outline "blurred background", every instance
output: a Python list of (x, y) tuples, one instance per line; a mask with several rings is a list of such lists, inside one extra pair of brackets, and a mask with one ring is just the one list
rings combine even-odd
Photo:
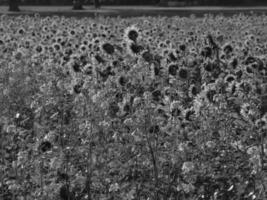
[[(227, 6), (225, 5), (234, 6), (254, 6), (267, 5), (267, 0), (100, 0), (101, 5), (150, 5), (171, 6), (201, 6), (214, 5), (222, 5)], [(71, 5), (73, 4), (73, 0), (21, 0), (19, 2), (20, 5)], [(84, 0), (83, 3), (85, 5), (90, 5), (94, 4), (94, 0)], [(0, 0), (0, 5), (4, 5), (8, 4), (8, 0)]]

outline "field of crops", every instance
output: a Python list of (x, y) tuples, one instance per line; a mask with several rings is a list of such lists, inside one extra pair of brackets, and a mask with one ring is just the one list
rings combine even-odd
[(228, 17), (207, 15), (203, 18), (157, 17), (119, 18), (76, 18), (28, 16), (14, 17), (2, 15), (0, 19), (0, 153), (0, 199), (9, 200), (182, 200), (267, 200), (267, 116), (266, 112), (267, 74), (267, 16), (239, 15)]

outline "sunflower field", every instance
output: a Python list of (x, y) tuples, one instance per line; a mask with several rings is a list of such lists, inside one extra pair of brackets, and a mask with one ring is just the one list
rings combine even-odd
[(0, 16), (0, 171), (0, 199), (7, 200), (267, 200), (267, 194), (267, 16), (245, 15), (240, 14), (229, 17), (206, 15), (200, 18), (192, 17), (159, 17), (113, 18), (109, 17), (81, 18), (26, 16)]

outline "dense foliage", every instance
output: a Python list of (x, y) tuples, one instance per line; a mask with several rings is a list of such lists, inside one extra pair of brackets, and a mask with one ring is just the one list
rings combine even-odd
[(221, 16), (207, 16), (203, 18), (155, 17), (121, 19), (113, 18), (80, 19), (59, 17), (11, 17), (3, 15), (0, 21), (0, 106), (1, 178), (0, 189), (3, 199), (86, 200), (84, 199), (121, 200), (243, 200), (266, 199), (267, 175), (266, 155), (267, 151), (266, 139), (267, 125), (266, 102), (263, 97), (266, 92), (267, 58), (267, 16), (246, 16), (240, 15), (229, 18)]

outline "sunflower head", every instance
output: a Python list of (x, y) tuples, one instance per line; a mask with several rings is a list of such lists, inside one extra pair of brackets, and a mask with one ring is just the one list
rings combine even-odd
[(81, 72), (81, 68), (80, 64), (76, 61), (74, 61), (72, 65), (72, 69), (74, 70), (74, 72), (78, 73), (76, 72)]
[(115, 52), (115, 49), (113, 45), (109, 43), (103, 43), (102, 46), (101, 45), (103, 51), (108, 54), (111, 55)]
[(130, 54), (135, 55), (139, 54), (143, 49), (143, 47), (139, 45), (135, 44), (137, 43), (131, 42), (128, 46), (127, 44), (128, 48), (128, 49), (130, 53)]
[(213, 56), (212, 55), (212, 49), (208, 46), (204, 47), (201, 51), (201, 56), (205, 57), (205, 58)]
[(186, 121), (192, 121), (193, 119), (192, 118), (194, 117), (195, 111), (191, 109), (186, 109), (184, 112), (184, 117)]
[(176, 76), (178, 68), (179, 68), (177, 64), (171, 63), (168, 67), (168, 73), (173, 76)]
[(261, 118), (261, 119), (256, 120), (255, 123), (256, 127), (261, 128), (267, 125), (266, 120), (265, 120)]
[(21, 35), (25, 33), (25, 29), (23, 28), (21, 28), (18, 30), (18, 34), (19, 34)]
[(216, 90), (210, 89), (206, 91), (206, 100), (207, 98), (208, 102), (213, 103), (215, 103), (214, 98), (214, 97), (217, 93)]
[(160, 127), (158, 125), (154, 125), (149, 128), (149, 133), (159, 133), (160, 131)]
[(53, 46), (54, 50), (57, 52), (61, 50), (61, 44), (59, 43), (54, 43)]
[(234, 75), (230, 74), (228, 75), (224, 78), (224, 81), (227, 83), (233, 83), (231, 82), (235, 81), (236, 77)]
[(126, 27), (124, 38), (125, 36), (126, 41), (131, 41), (136, 43), (139, 36), (139, 31), (135, 26), (131, 26), (127, 28)]
[(193, 85), (190, 85), (189, 90), (189, 94), (188, 94), (190, 98), (194, 98), (198, 93), (198, 90), (195, 84), (191, 84)]
[(186, 49), (186, 45), (185, 44), (181, 44), (179, 47), (179, 48), (181, 51), (185, 51)]
[(233, 58), (230, 63), (230, 64), (233, 69), (237, 69), (236, 68), (238, 65), (238, 59), (237, 58)]
[(52, 147), (52, 145), (50, 141), (44, 141), (40, 144), (39, 149), (42, 153), (46, 153), (44, 152), (49, 151)]
[(152, 99), (155, 101), (160, 101), (162, 97), (161, 91), (160, 90), (156, 90), (152, 92)]
[(183, 67), (179, 69), (178, 74), (179, 78), (182, 80), (187, 80), (189, 77), (189, 73), (188, 69), (187, 69), (184, 67)]
[(231, 44), (226, 44), (223, 48), (224, 53), (227, 55), (228, 55), (233, 52), (234, 49), (233, 48)]
[(183, 109), (181, 107), (180, 102), (176, 101), (173, 101), (170, 106), (170, 111), (172, 116), (174, 117), (178, 117), (182, 115)]
[(44, 51), (44, 47), (41, 45), (37, 45), (35, 48), (35, 52), (37, 53), (41, 53), (40, 54)]
[(145, 51), (142, 53), (142, 57), (146, 62), (151, 63), (153, 60), (153, 56), (149, 51)]
[(208, 63), (204, 63), (204, 67), (205, 71), (210, 72), (212, 72), (214, 70), (214, 66), (212, 62), (206, 62)]
[(121, 86), (125, 86), (126, 85), (128, 81), (126, 77), (122, 76), (121, 75), (118, 79), (118, 84)]

